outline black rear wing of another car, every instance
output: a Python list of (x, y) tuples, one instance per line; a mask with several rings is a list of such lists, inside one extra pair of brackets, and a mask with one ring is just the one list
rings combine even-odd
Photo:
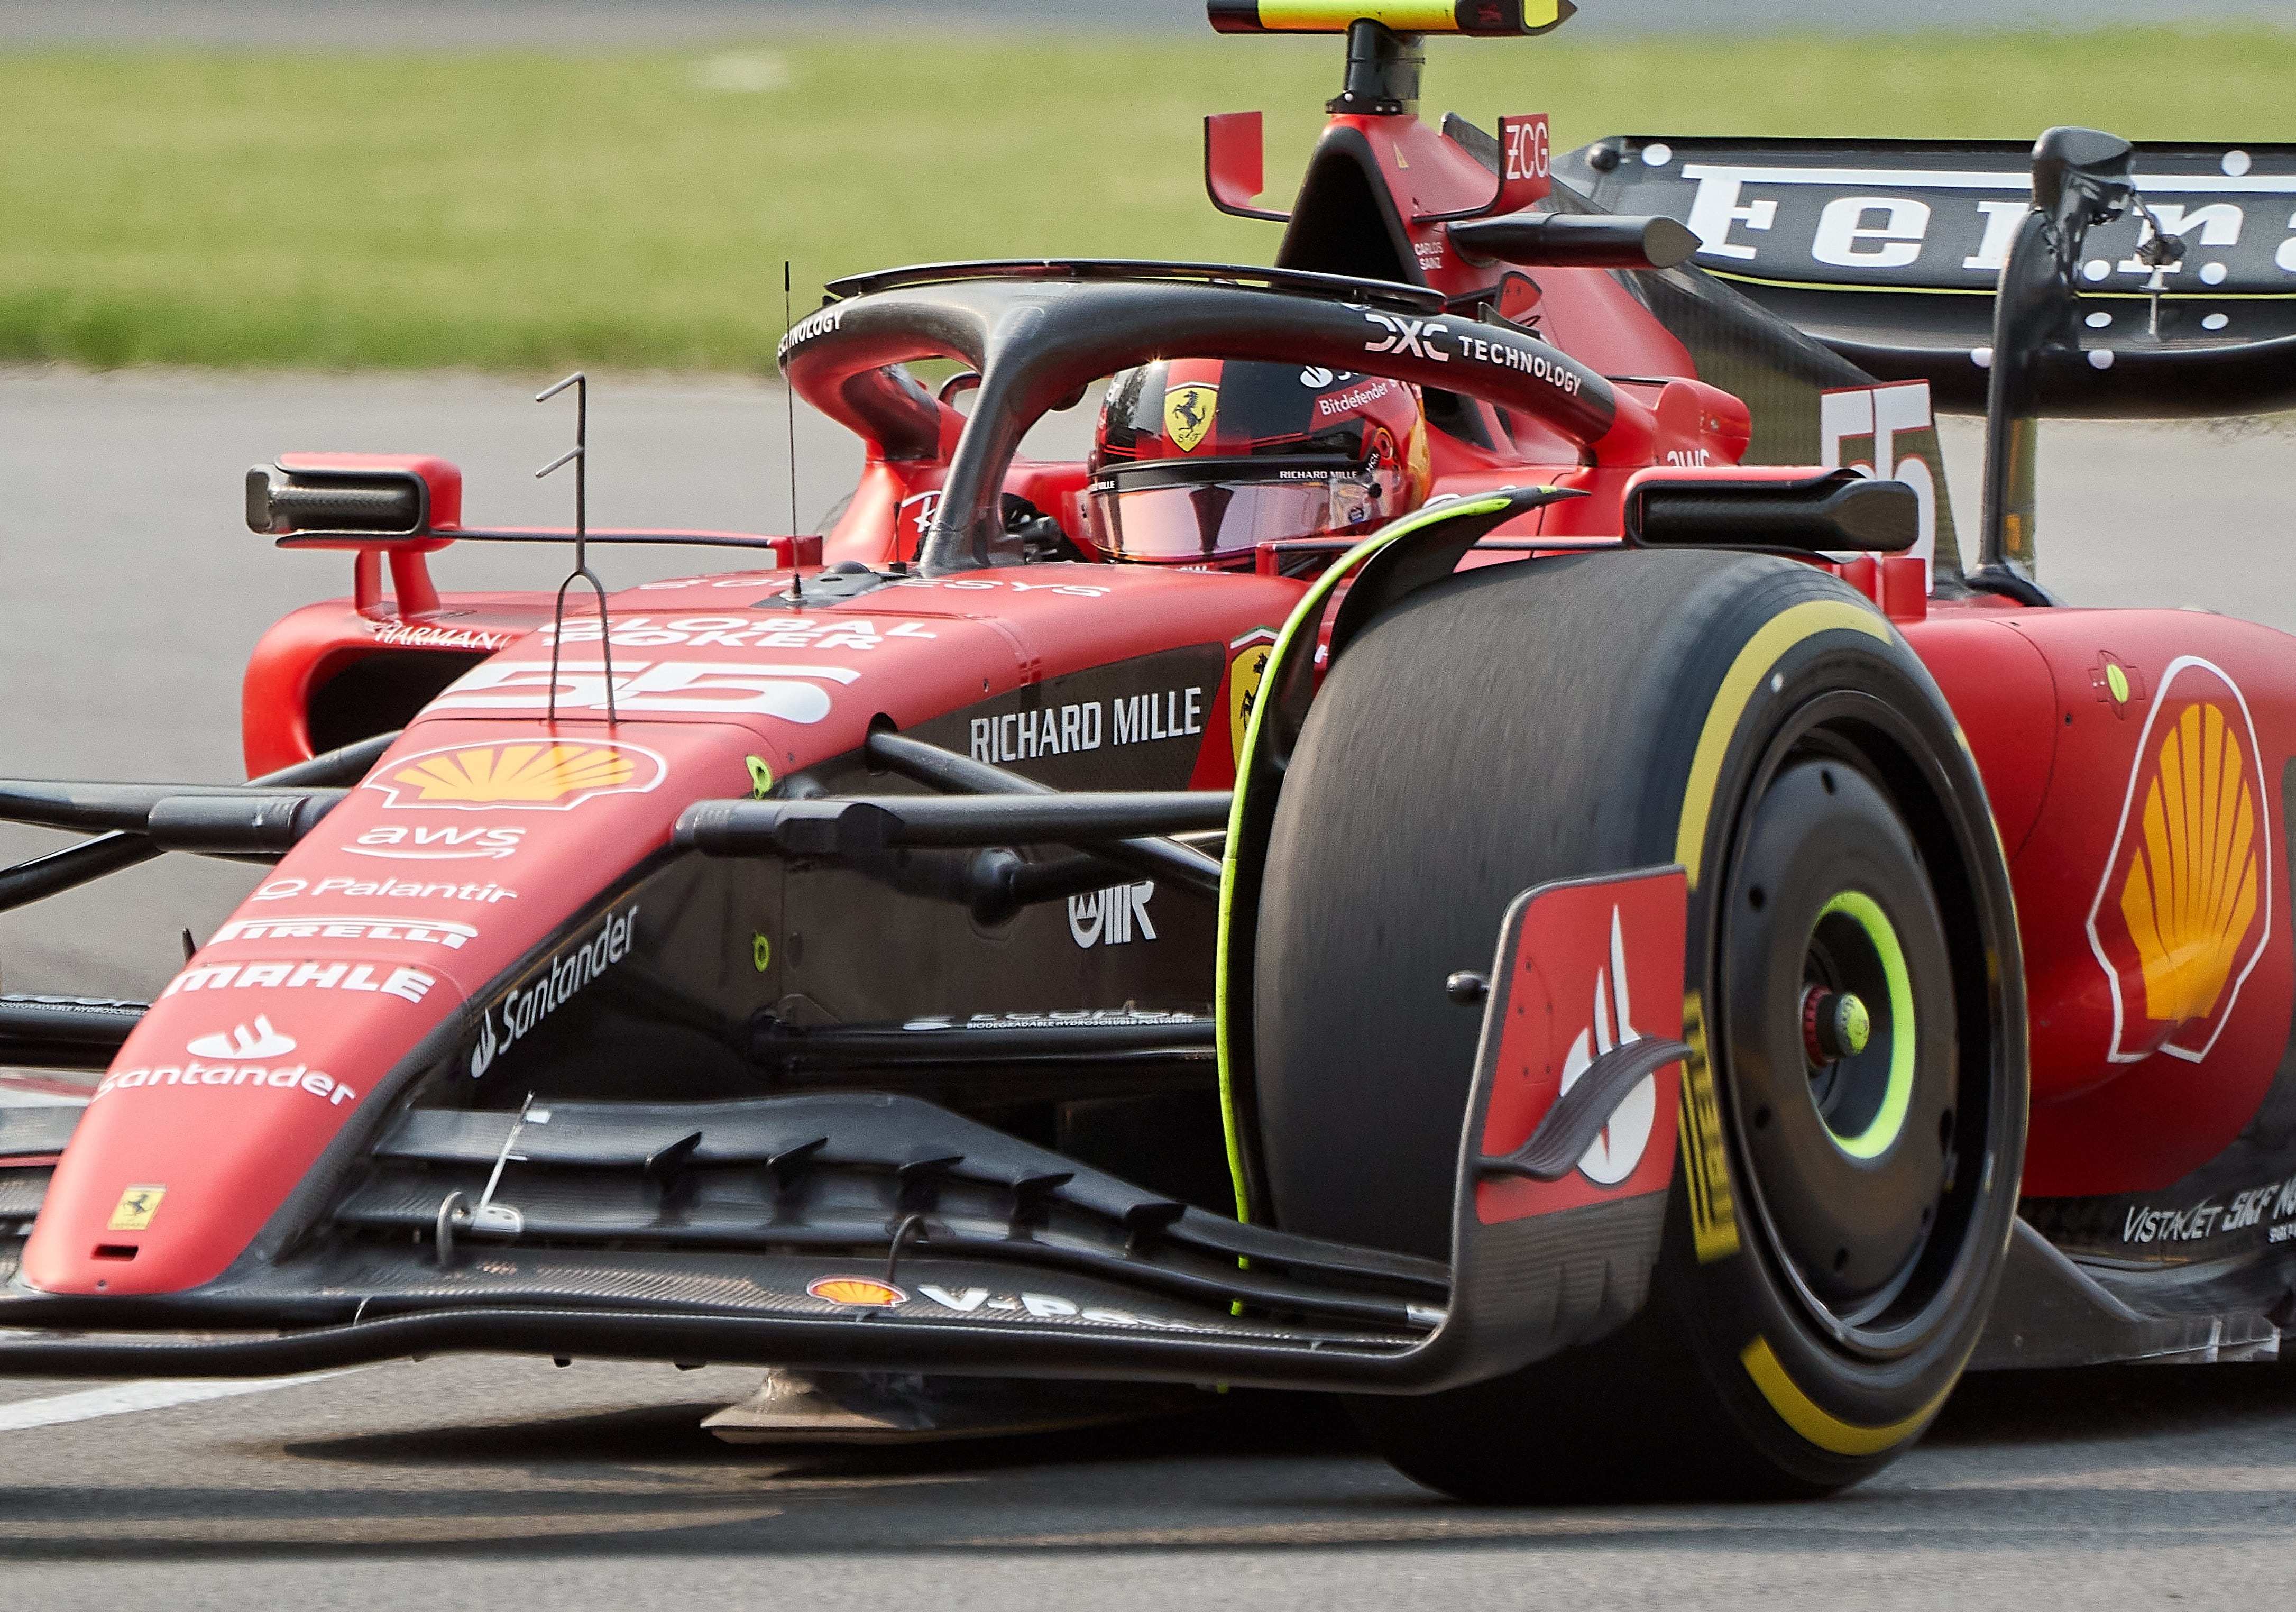
[[(1701, 236), (1695, 265), (1731, 284), (1871, 374), (1887, 380), (1927, 380), (1939, 407), (1979, 412), (1985, 407), (1997, 280), (2032, 198), (2030, 145), (2021, 143), (1719, 139), (1616, 136), (1555, 159), (1554, 174), (1610, 212), (1671, 215)], [(2296, 408), (2296, 145), (2137, 144), (2134, 177), (2144, 207), (2089, 230), (2074, 267), (2078, 341), (2047, 355), (2042, 383), (2047, 415), (2107, 417), (2216, 415)], [(2181, 259), (2145, 246), (2156, 234), (2182, 244)]]

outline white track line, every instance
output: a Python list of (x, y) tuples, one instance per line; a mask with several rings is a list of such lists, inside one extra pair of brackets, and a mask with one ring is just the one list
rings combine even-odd
[(322, 1381), (345, 1372), (326, 1371), (276, 1378), (216, 1380), (151, 1379), (116, 1384), (12, 1403), (0, 1404), (0, 1432), (17, 1431), (264, 1392)]

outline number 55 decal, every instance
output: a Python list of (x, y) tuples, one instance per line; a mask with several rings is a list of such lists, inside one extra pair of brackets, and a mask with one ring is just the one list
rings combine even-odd
[(1953, 533), (1949, 503), (1941, 491), (1944, 477), (1942, 456), (1936, 434), (1928, 382), (1914, 381), (1866, 388), (1824, 391), (1820, 400), (1820, 464), (1826, 468), (1851, 467), (1880, 479), (1902, 481), (1915, 489), (1918, 507), (1917, 539), (1910, 553), (1923, 560), (1925, 582), (1933, 577), (1933, 562), (1940, 539), (1951, 545)]

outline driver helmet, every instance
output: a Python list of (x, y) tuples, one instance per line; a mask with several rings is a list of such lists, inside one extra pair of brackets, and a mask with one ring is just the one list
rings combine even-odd
[(1415, 389), (1397, 380), (1286, 363), (1173, 358), (1124, 371), (1111, 379), (1087, 467), (1085, 503), (1089, 539), (1112, 560), (1224, 568), (1250, 565), (1263, 540), (1361, 536), (1420, 506), (1431, 481), (1426, 424)]

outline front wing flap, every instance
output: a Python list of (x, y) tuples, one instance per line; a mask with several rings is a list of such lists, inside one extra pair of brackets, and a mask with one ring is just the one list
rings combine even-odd
[[(1503, 925), (1459, 1156), (1449, 1264), (1300, 1238), (1191, 1208), (911, 1096), (824, 1091), (712, 1104), (530, 1103), (522, 1114), (408, 1107), (389, 1123), (315, 1227), (267, 1258), (252, 1253), (204, 1287), (152, 1297), (43, 1295), (15, 1278), (13, 1243), (0, 1246), (0, 1375), (253, 1377), (450, 1350), (1399, 1393), (1427, 1393), (1503, 1374), (1611, 1327), (1637, 1307), (1661, 1229), (1673, 1150), (1663, 1144), (1627, 1195), (1563, 1191), (1550, 1212), (1492, 1211), (1509, 1150), (1556, 1105), (1555, 1069), (1528, 1069), (1503, 1020), (1523, 980), (1592, 975), (1611, 961), (1611, 909), (1578, 884), (1562, 903), (1525, 892)], [(1541, 918), (1600, 909), (1600, 927)]]

